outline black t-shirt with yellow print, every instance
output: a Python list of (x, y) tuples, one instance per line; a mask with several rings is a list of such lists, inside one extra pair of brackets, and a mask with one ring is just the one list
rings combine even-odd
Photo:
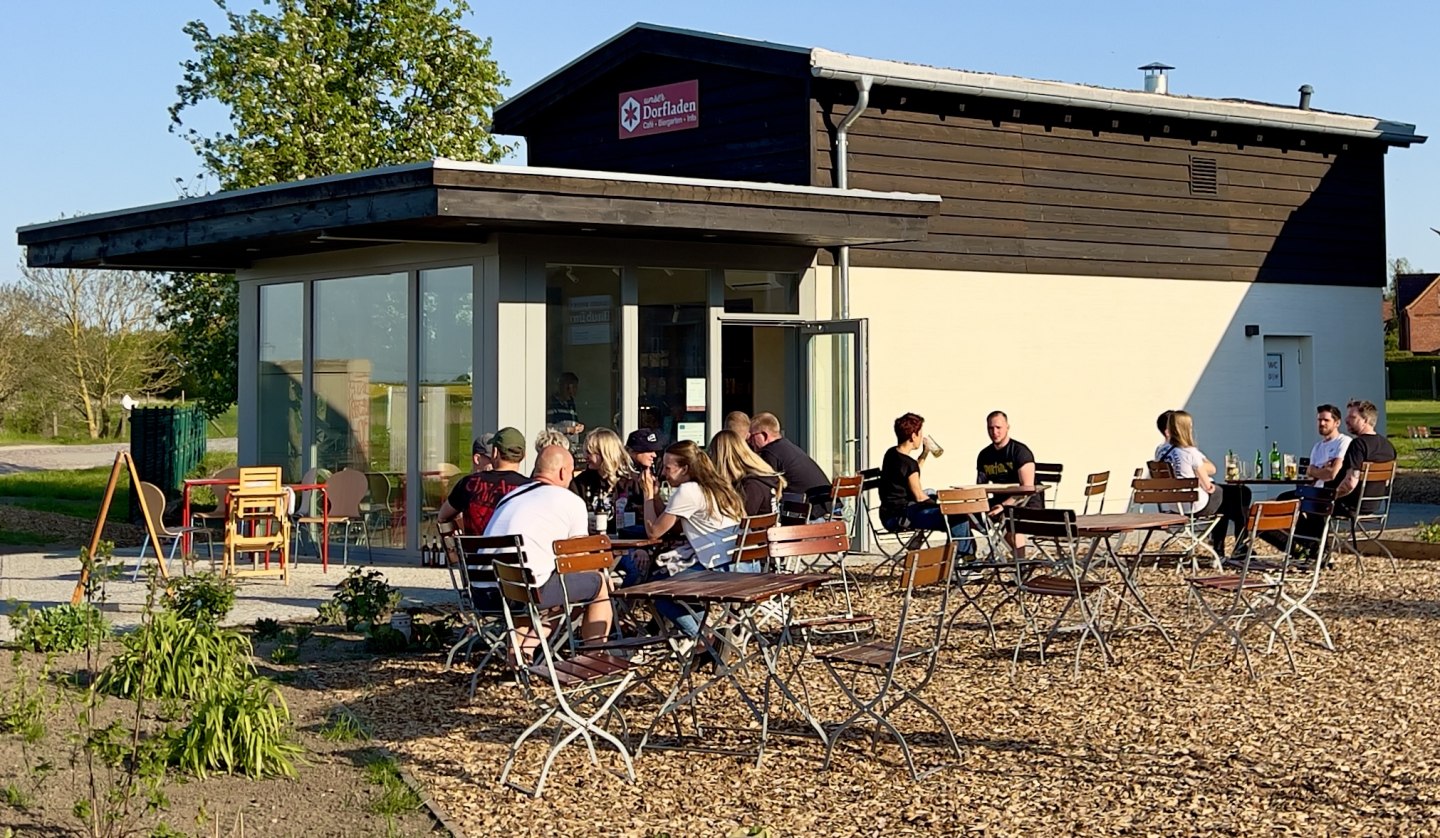
[(997, 449), (993, 444), (985, 446), (977, 457), (977, 471), (985, 483), (1011, 484), (1020, 482), (1018, 472), (1023, 465), (1035, 463), (1035, 458), (1030, 448), (1023, 443), (1010, 438), (1004, 446)]

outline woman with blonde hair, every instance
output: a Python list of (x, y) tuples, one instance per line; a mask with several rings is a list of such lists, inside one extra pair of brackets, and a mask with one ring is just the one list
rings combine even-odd
[[(667, 503), (660, 500), (656, 478), (649, 470), (640, 472), (640, 486), (644, 499), (644, 522), (648, 538), (660, 538), (679, 522), (685, 538), (677, 547), (656, 557), (656, 568), (669, 576), (701, 570), (730, 570), (739, 523), (744, 514), (741, 498), (729, 482), (720, 476), (709, 457), (694, 443), (688, 440), (671, 444), (665, 452), (660, 476), (675, 489)], [(691, 637), (697, 635), (698, 623), (694, 616), (674, 604), (657, 603), (657, 609)]]
[(534, 447), (537, 454), (550, 446), (558, 446), (570, 450), (570, 438), (553, 426), (548, 426), (535, 437)]
[(1251, 498), (1249, 487), (1239, 484), (1226, 486), (1215, 483), (1212, 479), (1217, 467), (1196, 447), (1193, 417), (1183, 409), (1170, 412), (1166, 430), (1166, 442), (1157, 453), (1157, 459), (1167, 462), (1171, 467), (1175, 478), (1197, 480), (1198, 499), (1191, 509), (1176, 510), (1204, 518), (1221, 516), (1222, 520), (1211, 532), (1211, 544), (1218, 556), (1224, 557), (1227, 531), (1233, 524), (1238, 537), (1243, 536), (1246, 524), (1246, 517)]
[(599, 497), (608, 497), (614, 500), (617, 495), (629, 492), (633, 487), (636, 473), (617, 432), (603, 427), (594, 430), (587, 434), (584, 445), (586, 469), (574, 478), (571, 488), (584, 499), (588, 507)]
[(723, 430), (712, 438), (708, 452), (721, 478), (730, 483), (741, 497), (745, 516), (768, 514), (776, 511), (779, 497), (786, 485), (784, 478), (754, 452), (740, 435), (732, 430)]

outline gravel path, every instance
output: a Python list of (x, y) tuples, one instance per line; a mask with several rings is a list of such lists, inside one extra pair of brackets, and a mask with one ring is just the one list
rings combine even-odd
[[(27, 444), (0, 447), (0, 474), (46, 470), (83, 469), (109, 465), (114, 462), (116, 452), (128, 447), (128, 442), (113, 442), (89, 445), (49, 445)], [(217, 438), (208, 440), (206, 449), (211, 452), (236, 452), (237, 439), (233, 438)]]

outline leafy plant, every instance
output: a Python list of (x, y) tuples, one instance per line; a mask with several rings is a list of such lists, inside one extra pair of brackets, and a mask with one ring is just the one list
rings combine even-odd
[(1440, 543), (1440, 519), (1437, 519), (1427, 524), (1422, 524), (1417, 527), (1415, 533), (1417, 541), (1428, 543)]
[(178, 578), (170, 583), (170, 591), (173, 596), (166, 604), (169, 608), (182, 616), (212, 623), (219, 623), (234, 606), (236, 598), (236, 587), (233, 581), (214, 573), (206, 572)]
[(78, 605), (62, 604), (36, 610), (25, 603), (16, 603), (10, 619), (18, 646), (40, 652), (66, 653), (82, 650), (92, 643), (97, 643), (110, 635), (111, 629), (97, 608), (86, 601)]
[(292, 645), (282, 644), (274, 648), (270, 653), (269, 658), (272, 663), (285, 665), (292, 664), (298, 661), (299, 657), (299, 653), (298, 648)]
[(183, 617), (173, 611), (157, 611), (145, 625), (124, 639), (124, 648), (99, 675), (94, 689), (127, 698), (198, 698), (217, 686), (244, 678), (254, 671), (249, 661), (253, 651), (249, 641), (236, 631), (219, 628), (212, 623)]
[(323, 625), (332, 626), (341, 626), (346, 624), (346, 615), (338, 602), (332, 600), (320, 604), (317, 609), (319, 622)]
[[(344, 626), (352, 630), (362, 625), (374, 627), (384, 622), (400, 601), (400, 592), (387, 582), (383, 573), (374, 569), (354, 568), (338, 585), (332, 600), (339, 608), (344, 617)], [(322, 605), (321, 616), (326, 616)]]
[(367, 651), (378, 654), (388, 654), (406, 651), (410, 643), (403, 633), (387, 625), (378, 625), (373, 628), (366, 638), (365, 647)]
[(398, 765), (392, 757), (382, 754), (376, 754), (365, 764), (365, 773), (370, 782), (381, 787), (380, 795), (369, 805), (371, 813), (388, 816), (394, 816), (419, 809), (422, 804), (418, 796), (404, 781), (399, 772)]
[(227, 689), (213, 689), (194, 706), (190, 722), (171, 739), (169, 761), (172, 766), (204, 778), (210, 772), (244, 774), (254, 778), (270, 776), (295, 777), (293, 760), (304, 751), (289, 738), (290, 714), (281, 694), (273, 684), (263, 679), (253, 678)]
[(453, 629), (446, 621), (434, 621), (432, 622), (415, 622), (412, 626), (411, 646), (415, 648), (428, 651), (438, 651), (448, 647), (453, 640)]
[(281, 624), (277, 619), (271, 618), (258, 618), (253, 629), (253, 633), (256, 640), (264, 641), (273, 639), (279, 636), (282, 630)]

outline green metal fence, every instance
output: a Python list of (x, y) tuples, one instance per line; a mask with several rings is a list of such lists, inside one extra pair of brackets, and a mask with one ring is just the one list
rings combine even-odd
[[(184, 478), (200, 465), (206, 452), (207, 440), (207, 416), (196, 406), (133, 408), (130, 419), (130, 449), (140, 480), (160, 486), (168, 499), (180, 498)], [(131, 522), (138, 522), (141, 514), (136, 495), (136, 487), (131, 487), (130, 498)]]

